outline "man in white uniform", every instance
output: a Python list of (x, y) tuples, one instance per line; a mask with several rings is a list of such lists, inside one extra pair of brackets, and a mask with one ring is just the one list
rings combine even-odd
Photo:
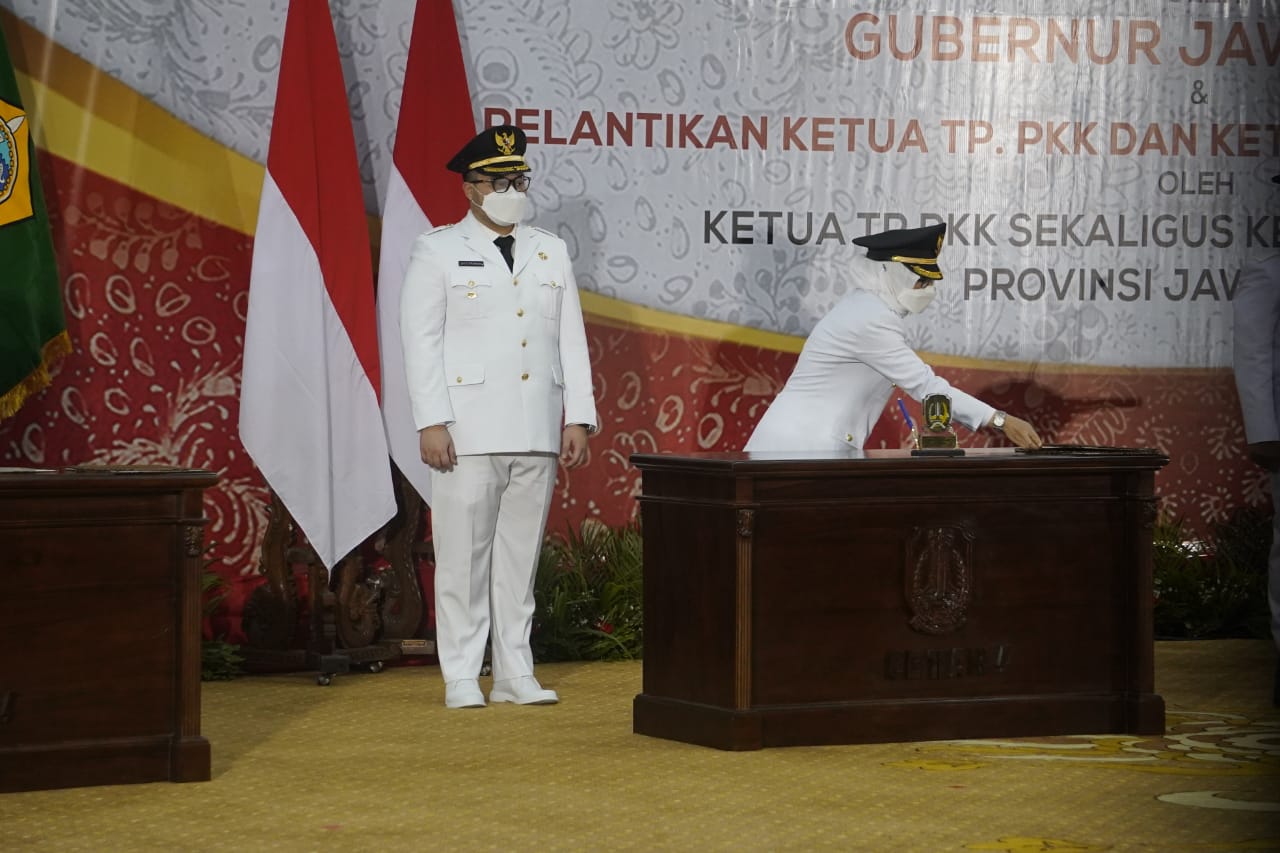
[(914, 229), (899, 229), (853, 240), (868, 250), (868, 263), (859, 265), (857, 287), (821, 319), (806, 341), (793, 372), (757, 426), (745, 447), (748, 452), (793, 452), (861, 449), (896, 385), (916, 401), (936, 392), (951, 396), (953, 420), (975, 431), (983, 426), (1001, 430), (1020, 447), (1040, 448), (1042, 441), (1030, 423), (1000, 411), (954, 387), (933, 372), (907, 344), (903, 318), (924, 310), (934, 297), (934, 283), (943, 277), (937, 263), (945, 234), (945, 224)]
[(478, 681), (487, 640), (491, 639), (493, 682), (490, 701), (553, 705), (559, 698), (534, 678), (530, 634), (534, 609), (533, 580), (556, 475), (557, 458), (571, 469), (586, 462), (588, 435), (597, 425), (587, 344), (578, 293), (565, 242), (547, 231), (522, 224), (530, 179), (524, 132), (513, 126), (498, 126), (479, 133), (446, 166), (463, 176), (462, 190), (472, 207), (460, 222), (424, 233), (415, 242), (402, 293), (401, 324), (406, 375), (423, 460), (433, 469), (431, 503), (435, 556), (436, 644), (449, 708), (484, 707), (485, 700)]
[[(1280, 652), (1280, 368), (1280, 252), (1274, 252), (1247, 266), (1233, 299), (1234, 329), (1234, 373), (1242, 410), (1249, 457), (1271, 474), (1273, 512), (1273, 539), (1269, 558), (1268, 593), (1273, 640)], [(1277, 659), (1272, 702), (1280, 707), (1280, 658)], [(1271, 179), (1280, 184), (1280, 174)]]

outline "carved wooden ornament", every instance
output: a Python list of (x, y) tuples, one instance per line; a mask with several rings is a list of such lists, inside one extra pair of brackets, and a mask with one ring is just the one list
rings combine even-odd
[(960, 524), (915, 528), (908, 543), (905, 572), (906, 599), (911, 615), (909, 626), (922, 633), (938, 635), (954, 632), (965, 624), (972, 591), (972, 532)]

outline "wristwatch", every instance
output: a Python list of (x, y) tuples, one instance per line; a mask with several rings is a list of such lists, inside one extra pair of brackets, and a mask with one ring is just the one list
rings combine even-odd
[(998, 430), (1003, 431), (1006, 423), (1006, 413), (997, 409), (993, 415), (991, 421), (991, 426)]

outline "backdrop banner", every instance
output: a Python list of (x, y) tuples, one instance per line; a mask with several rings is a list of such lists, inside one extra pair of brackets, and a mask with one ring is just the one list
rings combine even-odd
[[(530, 135), (532, 221), (567, 240), (583, 294), (602, 426), (586, 468), (560, 474), (549, 531), (594, 518), (617, 525), (633, 517), (638, 476), (627, 460), (633, 451), (738, 450), (785, 379), (807, 332), (857, 281), (859, 236), (888, 228), (947, 223), (938, 299), (908, 326), (910, 342), (952, 382), (1032, 421), (1049, 440), (1159, 447), (1173, 459), (1157, 480), (1164, 512), (1201, 530), (1269, 500), (1265, 478), (1247, 460), (1230, 368), (1232, 300), (1244, 267), (1280, 250), (1280, 51), (1280, 0), (1045, 0), (1041, 3), (869, 0), (438, 0), (454, 11), (475, 126), (514, 122)], [(221, 572), (252, 582), (267, 492), (235, 435), (251, 249), (280, 67), (286, 1), (122, 5), (114, 0), (0, 0), (20, 93), (41, 158), (73, 352), (50, 388), (0, 424), (0, 465), (55, 465), (97, 460), (199, 465), (223, 476), (208, 498)], [(366, 212), (375, 220), (387, 206), (403, 87), (416, 1), (330, 0), (347, 97), (328, 108), (351, 116)], [(868, 446), (902, 446), (907, 430), (890, 408)], [(961, 435), (965, 446), (1001, 442), (999, 435)], [(423, 128), (445, 119), (416, 102)]]

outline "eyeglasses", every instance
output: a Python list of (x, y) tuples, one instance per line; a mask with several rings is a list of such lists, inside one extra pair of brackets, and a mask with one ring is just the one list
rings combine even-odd
[(495, 193), (503, 193), (513, 186), (517, 191), (522, 192), (526, 191), (531, 183), (531, 176), (525, 175), (521, 175), (514, 178), (501, 177), (491, 180), (486, 180), (482, 179), (469, 181), (469, 183), (477, 184), (484, 183), (492, 185)]

